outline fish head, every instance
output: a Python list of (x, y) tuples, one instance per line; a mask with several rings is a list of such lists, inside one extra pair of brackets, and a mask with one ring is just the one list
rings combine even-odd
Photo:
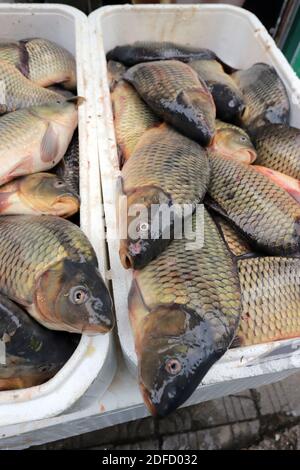
[(160, 225), (159, 213), (165, 210), (168, 214), (168, 209), (172, 204), (171, 197), (158, 188), (149, 186), (140, 188), (127, 196), (127, 214), (125, 215), (127, 222), (127, 238), (121, 239), (119, 252), (121, 263), (125, 269), (133, 268), (140, 269), (161, 253), (171, 240), (172, 222), (167, 216)]
[(217, 112), (221, 119), (225, 121), (231, 121), (236, 118), (241, 116), (243, 113), (245, 108), (245, 104), (243, 98), (238, 90), (234, 87), (228, 86), (223, 83), (216, 83), (211, 84), (211, 89), (216, 106)]
[(215, 129), (216, 108), (211, 94), (206, 86), (204, 82), (197, 88), (192, 88), (183, 90), (178, 94), (175, 105), (176, 111), (180, 112), (185, 115), (185, 127), (189, 127), (189, 122), (191, 126), (188, 130), (192, 138), (204, 145), (209, 145), (214, 135)]
[(257, 156), (256, 151), (249, 137), (246, 132), (239, 128), (235, 126), (228, 126), (222, 127), (217, 125), (217, 130), (213, 140), (212, 147), (217, 153), (225, 157), (233, 159), (241, 163), (245, 163), (250, 164), (254, 162)]
[(94, 264), (86, 261), (76, 262), (69, 259), (65, 259), (58, 262), (41, 275), (37, 283), (35, 294), (35, 315), (40, 317), (53, 326), (53, 329), (60, 329), (72, 332), (91, 334), (106, 333), (112, 330), (115, 322), (111, 297), (98, 269)]
[(19, 189), (21, 198), (31, 207), (39, 212), (52, 215), (69, 217), (78, 211), (79, 207), (79, 197), (75, 192), (70, 189), (64, 181), (55, 175), (46, 173), (38, 173), (26, 176), (20, 179), (20, 184)]
[(141, 390), (145, 403), (152, 415), (162, 417), (166, 416), (185, 402), (194, 391), (209, 369), (219, 358), (222, 354), (216, 349), (211, 326), (209, 322), (203, 319), (194, 311), (183, 305), (173, 304), (173, 305), (159, 306), (144, 318), (142, 338), (137, 349), (139, 361), (139, 378)]
[(127, 69), (124, 65), (119, 62), (113, 60), (109, 60), (107, 64), (108, 77), (110, 86), (110, 91), (113, 91), (117, 83), (122, 80), (122, 78)]

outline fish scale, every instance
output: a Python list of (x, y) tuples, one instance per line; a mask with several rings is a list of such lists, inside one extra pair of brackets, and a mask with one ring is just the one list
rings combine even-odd
[(64, 48), (52, 42), (39, 38), (35, 38), (24, 42), (29, 56), (28, 69), (29, 67), (29, 79), (43, 86), (48, 86), (54, 83), (62, 83), (64, 87), (73, 89), (76, 88), (76, 65), (74, 57)]
[(236, 338), (235, 345), (250, 345), (290, 338), (295, 337), (300, 335), (300, 317), (299, 313), (300, 293), (300, 259), (295, 258), (273, 257), (259, 257), (238, 261), (239, 278), (241, 286), (242, 298), (242, 312), (241, 319)]
[[(130, 320), (134, 334), (138, 363), (140, 387), (146, 404), (153, 415), (165, 416), (188, 399), (210, 368), (225, 352), (232, 342), (239, 320), (241, 309), (240, 289), (235, 263), (210, 215), (204, 209), (204, 219), (197, 222), (203, 224), (204, 236), (204, 246), (188, 250), (187, 240), (191, 240), (191, 227), (186, 228), (185, 238), (173, 240), (167, 249), (156, 259), (151, 262), (142, 270), (134, 271), (132, 284), (128, 299)], [(169, 364), (181, 368), (177, 371), (169, 371)], [(198, 228), (194, 215), (192, 229)], [(190, 276), (185, 276), (188, 271)]]
[[(171, 61), (170, 62), (164, 63), (158, 62), (157, 64), (153, 63), (149, 66), (140, 66), (135, 69), (138, 75), (137, 78), (140, 84), (139, 89), (142, 94), (143, 86), (147, 87), (147, 92), (150, 97), (157, 95), (160, 95), (161, 99), (175, 99), (178, 94), (178, 90), (193, 87), (199, 87), (200, 84), (196, 73), (186, 65)], [(168, 86), (164, 85), (168, 82)], [(133, 73), (134, 69), (130, 72)]]
[(136, 147), (134, 153), (124, 166), (122, 171), (124, 192), (128, 193), (133, 190), (145, 186), (154, 186), (160, 188), (166, 193), (171, 195), (172, 200), (174, 204), (194, 203), (199, 202), (205, 194), (208, 183), (210, 170), (205, 150), (201, 148), (198, 144), (178, 133), (170, 127), (164, 124), (159, 127), (149, 130), (143, 136)]
[[(284, 190), (274, 184), (265, 176), (256, 172), (251, 166), (238, 163), (221, 158), (209, 158), (212, 172), (208, 191), (212, 202), (208, 201), (214, 209), (223, 213), (250, 239), (259, 247), (272, 254), (291, 254), (299, 252), (300, 242), (300, 230), (299, 226), (300, 216), (300, 207)], [(224, 187), (229, 190), (224, 192)]]
[[(27, 144), (28, 138), (28, 133), (24, 133), (24, 129), (28, 127), (30, 134), (30, 138), (33, 140), (39, 136), (39, 130), (38, 126), (33, 126), (29, 127), (32, 121), (32, 114), (27, 110), (22, 112), (22, 114), (9, 113), (0, 119), (0, 131), (1, 135), (0, 146), (0, 151), (9, 148), (15, 147), (16, 144), (23, 145)], [(14, 139), (12, 139), (12, 125), (14, 129)]]
[[(22, 67), (21, 62), (22, 64), (22, 49), (24, 48), (21, 48), (19, 43), (17, 42), (14, 42), (10, 43), (0, 43), (0, 60), (3, 60), (18, 68), (21, 72)], [(24, 56), (26, 53), (25, 51)]]
[(229, 75), (225, 73), (221, 64), (216, 60), (201, 60), (190, 61), (189, 64), (197, 73), (200, 79), (204, 80), (210, 91), (211, 92), (216, 106), (217, 116), (224, 121), (230, 121), (235, 119), (241, 115), (245, 107), (243, 96), (233, 79)]
[(271, 124), (269, 125), (260, 127), (254, 134), (253, 138), (258, 154), (256, 163), (280, 172), (300, 180), (300, 131), (299, 129), (282, 124)]
[(96, 263), (95, 254), (88, 242), (77, 227), (70, 223), (66, 226), (55, 221), (55, 217), (48, 216), (38, 217), (30, 217), (30, 224), (28, 224), (29, 218), (22, 216), (5, 216), (0, 219), (0, 251), (6, 255), (0, 260), (0, 290), (4, 294), (23, 303), (32, 303), (32, 296), (33, 286), (40, 272), (65, 257), (67, 257), (75, 261), (82, 261), (83, 256), (88, 261)]
[(67, 50), (53, 42), (40, 38), (34, 38), (32, 39), (9, 43), (0, 43), (0, 59), (16, 67), (22, 74), (33, 82), (44, 87), (57, 83), (61, 83), (67, 88), (76, 89), (76, 65), (74, 57)]
[(34, 173), (49, 169), (55, 166), (61, 159), (66, 151), (78, 121), (77, 108), (80, 103), (80, 97), (68, 102), (50, 104), (22, 109), (16, 111), (5, 115), (0, 118), (0, 132), (2, 137), (0, 143), (0, 186), (20, 176)]
[(66, 100), (59, 94), (41, 87), (27, 79), (19, 70), (7, 62), (0, 60), (0, 74), (1, 88), (0, 111), (2, 114), (31, 106), (47, 104), (48, 103), (60, 103)]
[[(236, 273), (233, 262), (216, 227), (209, 214), (205, 210), (204, 227), (204, 247), (196, 250), (186, 250), (186, 240), (173, 240), (170, 246), (155, 260), (142, 270), (134, 272), (134, 280), (138, 285), (146, 305), (151, 310), (157, 305), (171, 303), (183, 303), (188, 307), (193, 308), (202, 316), (211, 310), (212, 305), (218, 305), (218, 309), (214, 313), (221, 316), (229, 328), (234, 328), (239, 316), (240, 302), (240, 295)], [(188, 268), (191, 278), (187, 280), (184, 274)], [(176, 271), (169, 267), (171, 262), (176, 264)], [(172, 300), (169, 298), (172, 291)], [(221, 294), (225, 295), (224, 301)]]
[(55, 171), (58, 176), (63, 180), (64, 180), (68, 187), (72, 189), (76, 193), (74, 194), (79, 194), (79, 140), (78, 131), (75, 131), (66, 153), (60, 163), (56, 166)]
[(195, 71), (190, 67), (182, 62), (170, 60), (171, 61), (161, 61), (138, 64), (127, 70), (123, 78), (133, 85), (141, 97), (150, 107), (154, 112), (177, 128), (185, 135), (196, 140), (204, 145), (208, 145), (212, 139), (215, 129), (215, 119), (216, 111), (213, 99), (204, 82), (200, 81)]
[(241, 119), (242, 123), (248, 128), (255, 128), (268, 123), (287, 123), (289, 119), (290, 109), (289, 99), (284, 85), (277, 73), (274, 67), (263, 63), (257, 63), (248, 69), (235, 72), (232, 77), (244, 95), (246, 105), (246, 109)]

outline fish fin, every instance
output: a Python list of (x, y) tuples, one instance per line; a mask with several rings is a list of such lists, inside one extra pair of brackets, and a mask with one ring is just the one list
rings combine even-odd
[(300, 191), (298, 190), (292, 189), (288, 190), (284, 188), (297, 203), (300, 204)]
[(20, 72), (27, 78), (29, 78), (29, 54), (27, 50), (26, 45), (28, 41), (24, 40), (20, 40), (18, 44), (19, 60), (20, 61), (17, 67)]
[(119, 164), (119, 168), (122, 169), (123, 166), (126, 161), (126, 159), (124, 155), (124, 153), (122, 149), (122, 146), (118, 144), (117, 145), (117, 151)]
[(199, 99), (199, 95), (202, 95), (211, 96), (207, 87), (205, 83), (201, 82), (202, 87), (199, 86), (198, 88), (192, 88), (185, 90), (180, 91), (176, 98), (176, 100), (177, 104), (185, 107), (189, 108), (194, 105), (192, 104), (195, 102)]
[(225, 210), (221, 208), (221, 207), (212, 197), (207, 194), (205, 195), (204, 204), (206, 205), (212, 210), (215, 212), (216, 212), (225, 218), (226, 218), (226, 220), (230, 221), (230, 219)]
[(32, 160), (30, 156), (31, 155), (27, 155), (13, 167), (9, 170), (9, 172), (2, 177), (0, 177), (0, 186), (2, 186), (15, 179), (26, 174), (31, 174), (32, 172)]
[(11, 204), (10, 199), (11, 195), (12, 197), (13, 192), (8, 192), (0, 192), (0, 214), (5, 213), (5, 212), (10, 205)]
[(40, 149), (41, 153), (41, 160), (44, 162), (48, 162), (55, 161), (56, 156), (58, 152), (58, 137), (52, 125), (49, 123), (48, 125), (45, 133), (42, 140)]
[(247, 253), (246, 253), (236, 256), (236, 260), (239, 261), (245, 260), (253, 258), (257, 258), (262, 257), (262, 255), (261, 253), (249, 252)]
[(86, 98), (79, 96), (73, 96), (75, 97), (71, 97), (66, 100), (66, 102), (73, 103), (76, 105), (76, 109), (86, 101)]
[(243, 340), (241, 336), (236, 335), (233, 339), (231, 344), (230, 347), (231, 348), (237, 348), (243, 346)]
[(214, 217), (212, 217), (218, 231), (227, 249), (234, 261), (237, 261), (238, 258), (230, 248), (228, 243), (225, 237), (219, 221)]
[[(206, 195), (204, 203), (208, 206), (210, 212), (212, 212), (212, 216), (215, 224), (221, 237), (232, 257), (236, 262), (240, 260), (259, 257), (262, 256), (262, 253), (252, 251), (251, 241), (246, 236), (233, 221), (229, 218), (227, 214), (210, 196)], [(250, 244), (251, 250), (246, 253), (240, 255), (236, 255), (230, 248), (222, 229), (220, 222), (213, 216), (213, 212), (215, 212), (223, 217), (227, 221), (231, 224), (233, 228), (237, 231), (244, 241)]]
[(0, 106), (0, 115), (4, 114), (8, 112), (8, 110), (7, 106), (3, 103), (1, 103)]

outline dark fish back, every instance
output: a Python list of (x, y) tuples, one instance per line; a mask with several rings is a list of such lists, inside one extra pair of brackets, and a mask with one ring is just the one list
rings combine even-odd
[(232, 76), (243, 93), (246, 104), (246, 109), (241, 119), (241, 123), (250, 130), (268, 123), (289, 123), (290, 107), (288, 95), (284, 85), (274, 67), (263, 63), (257, 63), (248, 69), (236, 72)]
[(69, 188), (73, 190), (77, 194), (79, 194), (79, 144), (78, 131), (76, 130), (70, 143), (66, 153), (62, 160), (55, 168), (55, 172), (59, 177), (65, 181)]
[(234, 161), (220, 157), (216, 158), (209, 156), (211, 171), (211, 177), (208, 191), (210, 197), (206, 201), (212, 208), (218, 211), (235, 225), (250, 239), (254, 246), (268, 253), (282, 255), (298, 254), (300, 249), (300, 207), (295, 200), (282, 189), (273, 183), (266, 177), (256, 171), (249, 165), (240, 164)]
[(199, 48), (195, 48), (190, 46), (177, 44), (172, 42), (145, 42), (139, 41), (130, 45), (118, 46), (107, 53), (107, 60), (113, 60), (121, 62), (126, 65), (131, 66), (141, 62), (146, 62), (158, 60), (169, 60), (174, 59), (184, 61), (202, 59), (216, 59), (216, 54), (209, 49)]

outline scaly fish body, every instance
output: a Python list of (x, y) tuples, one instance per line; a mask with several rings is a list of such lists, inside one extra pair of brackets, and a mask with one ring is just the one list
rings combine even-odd
[(242, 112), (244, 111), (245, 105), (243, 95), (230, 75), (226, 74), (221, 64), (216, 60), (194, 60), (188, 63), (197, 73), (200, 79), (204, 81), (212, 95), (216, 106), (217, 117), (222, 120), (227, 121), (232, 121), (241, 116)]
[(66, 153), (55, 169), (56, 174), (66, 183), (67, 187), (71, 189), (75, 194), (79, 194), (79, 140), (78, 133), (76, 130), (75, 132)]
[(139, 140), (145, 131), (159, 124), (160, 120), (139, 96), (133, 87), (118, 76), (119, 69), (114, 73), (115, 63), (109, 62), (108, 67), (111, 71), (111, 82), (113, 82), (111, 96), (114, 119), (114, 124), (118, 149), (120, 168), (130, 158)]
[(195, 48), (190, 46), (177, 44), (172, 42), (160, 42), (150, 41), (148, 42), (138, 41), (130, 45), (118, 46), (107, 53), (107, 60), (113, 60), (121, 62), (126, 65), (131, 66), (143, 62), (149, 62), (161, 60), (168, 60), (172, 59), (184, 61), (203, 59), (211, 60), (216, 59), (216, 55), (211, 50), (200, 48)]
[(77, 126), (77, 106), (75, 102), (65, 102), (60, 104), (54, 104), (38, 107), (29, 108), (10, 113), (0, 118), (0, 132), (1, 136), (0, 147), (0, 161), (1, 165), (0, 176), (0, 185), (5, 183), (19, 176), (47, 170), (55, 166), (61, 159), (66, 151), (74, 131)]
[(60, 95), (68, 100), (68, 99), (75, 98), (74, 92), (73, 94), (70, 90), (69, 90), (62, 88), (58, 85), (50, 85), (52, 86), (48, 86), (47, 89), (52, 91)]
[(0, 292), (21, 305), (39, 322), (48, 328), (72, 332), (93, 334), (107, 332), (112, 328), (114, 323), (110, 296), (98, 270), (97, 258), (91, 245), (81, 230), (75, 225), (59, 217), (49, 216), (38, 217), (37, 216), (4, 216), (0, 218)]
[[(207, 156), (205, 150), (195, 142), (183, 136), (165, 123), (158, 127), (147, 131), (140, 139), (131, 158), (127, 161), (122, 170), (123, 184), (123, 190), (126, 196), (129, 211), (127, 217), (128, 236), (126, 240), (121, 240), (120, 255), (123, 266), (127, 268), (132, 267), (138, 269), (144, 266), (161, 252), (171, 241), (172, 233), (165, 237), (163, 232), (159, 228), (155, 229), (155, 218), (162, 206), (169, 208), (175, 207), (174, 215), (176, 219), (178, 205), (189, 205), (193, 211), (196, 203), (201, 202), (207, 189), (210, 172)], [(134, 239), (129, 232), (131, 225), (135, 219), (135, 215), (130, 215), (130, 209), (142, 207), (145, 211), (146, 230), (144, 234), (138, 233)], [(172, 223), (169, 219), (164, 228), (167, 230), (172, 228)], [(152, 204), (156, 208), (157, 212), (153, 212)], [(180, 221), (183, 213), (179, 213)]]
[(46, 87), (53, 84), (63, 84), (64, 87), (71, 89), (76, 89), (76, 64), (73, 56), (67, 50), (53, 42), (40, 38), (27, 39), (12, 43), (0, 43), (0, 60), (4, 60), (19, 69), (22, 74), (33, 82), (43, 87)]
[(258, 248), (272, 254), (286, 255), (299, 253), (300, 245), (300, 208), (294, 199), (281, 188), (276, 185), (265, 176), (259, 173), (249, 165), (244, 165), (228, 159), (209, 157), (211, 168), (211, 177), (208, 191), (210, 198), (206, 202), (231, 221)]
[(273, 257), (260, 257), (244, 260), (238, 260), (238, 266), (242, 297), (242, 312), (240, 324), (237, 333), (237, 337), (235, 341), (235, 345), (246, 346), (300, 336), (300, 317), (299, 313), (300, 295), (300, 259)]
[(289, 99), (284, 85), (277, 73), (274, 67), (264, 63), (257, 63), (248, 69), (235, 72), (232, 77), (242, 92), (244, 96), (246, 107), (241, 119), (242, 124), (248, 129), (252, 129), (270, 123), (288, 123), (289, 119), (290, 109)]
[(75, 192), (71, 191), (63, 180), (51, 174), (43, 173), (35, 173), (37, 174), (28, 175), (14, 180), (0, 187), (0, 215), (54, 215), (64, 217), (69, 217), (74, 214), (79, 210), (79, 199)]
[(7, 62), (18, 69), (22, 74), (28, 77), (28, 69), (27, 65), (28, 59), (26, 50), (25, 45), (18, 42), (0, 42), (0, 61), (4, 61)]
[(242, 129), (234, 125), (217, 120), (216, 121), (216, 130), (215, 135), (211, 144), (207, 149), (210, 155), (220, 156), (235, 160), (241, 163), (251, 164), (256, 160), (257, 154), (248, 134)]
[(182, 132), (186, 136), (191, 138), (204, 145), (208, 145), (212, 140), (215, 130), (215, 105), (212, 97), (204, 82), (200, 81), (195, 71), (186, 64), (178, 61), (170, 60), (138, 64), (127, 70), (123, 78), (133, 85), (141, 97), (150, 107), (153, 111)]
[(253, 140), (257, 150), (257, 155), (258, 155), (256, 163), (274, 170), (278, 171), (294, 178), (300, 179), (300, 131), (299, 129), (282, 124), (271, 124), (257, 129), (253, 136)]
[(66, 99), (59, 94), (44, 88), (32, 82), (24, 76), (22, 74), (17, 68), (5, 61), (0, 61), (0, 79), (1, 83), (0, 92), (0, 114), (2, 114), (24, 108), (52, 103), (62, 103)]
[[(204, 247), (188, 248), (187, 244), (190, 237), (190, 231), (186, 238), (174, 240), (160, 256), (141, 271), (135, 271), (131, 289), (129, 295), (129, 309), (130, 319), (135, 339), (135, 345), (138, 358), (140, 386), (145, 402), (153, 415), (165, 416), (182, 404), (189, 397), (211, 367), (225, 352), (230, 345), (236, 331), (240, 314), (240, 292), (236, 268), (234, 262), (209, 214), (204, 209), (204, 226)], [(198, 233), (200, 226), (195, 225), (191, 229)]]
[(54, 376), (70, 357), (74, 351), (79, 341), (80, 336), (56, 332), (44, 328), (33, 320), (22, 308), (0, 293), (0, 339), (4, 346), (4, 357), (1, 356), (0, 367), (0, 390), (8, 390), (35, 386), (39, 385)]
[(253, 168), (260, 173), (266, 176), (273, 182), (284, 190), (289, 193), (289, 195), (299, 203), (300, 203), (300, 180), (296, 179), (274, 170), (262, 166), (254, 165), (253, 164)]

